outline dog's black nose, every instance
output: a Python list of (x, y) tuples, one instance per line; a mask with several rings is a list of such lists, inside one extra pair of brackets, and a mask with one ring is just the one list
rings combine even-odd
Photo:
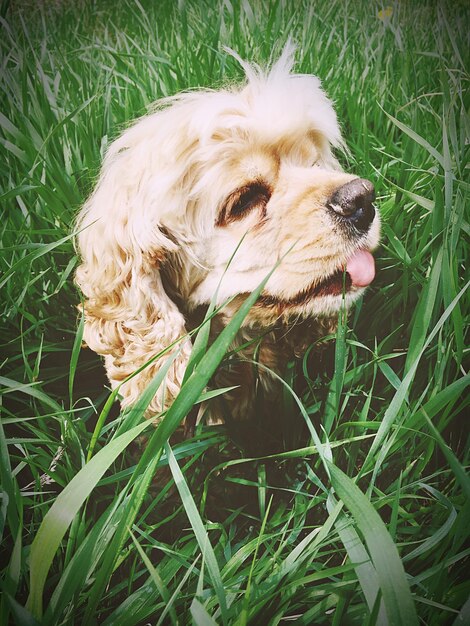
[(351, 181), (342, 186), (334, 192), (327, 202), (327, 206), (331, 211), (345, 222), (350, 224), (359, 230), (366, 231), (373, 221), (375, 214), (375, 209), (373, 205), (375, 198), (375, 190), (373, 185), (369, 180), (357, 178)]

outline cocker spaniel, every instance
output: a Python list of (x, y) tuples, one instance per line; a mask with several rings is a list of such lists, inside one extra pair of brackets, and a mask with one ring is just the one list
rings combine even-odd
[[(212, 332), (217, 333), (260, 282), (280, 262), (258, 300), (247, 315), (233, 347), (245, 346), (239, 361), (216, 374), (216, 385), (240, 385), (225, 398), (234, 419), (251, 416), (257, 388), (264, 388), (274, 404), (276, 382), (270, 371), (280, 374), (290, 358), (301, 353), (314, 341), (333, 330), (344, 298), (347, 307), (356, 300), (375, 277), (373, 251), (379, 240), (379, 217), (374, 208), (374, 189), (372, 183), (342, 170), (332, 151), (344, 146), (335, 112), (316, 77), (292, 73), (293, 49), (289, 45), (268, 71), (238, 59), (246, 72), (246, 83), (219, 90), (190, 91), (160, 101), (154, 112), (137, 121), (109, 146), (96, 188), (78, 216), (78, 249), (82, 260), (75, 277), (84, 296), (86, 345), (104, 357), (108, 377), (113, 388), (169, 345), (179, 352), (163, 385), (149, 406), (148, 416), (156, 418), (178, 393), (192, 347), (187, 332), (218, 288), (217, 305), (229, 301), (213, 321)], [(121, 385), (122, 406), (132, 405), (168, 357), (168, 353)], [(213, 422), (224, 418), (220, 403), (209, 408)], [(250, 359), (254, 356), (264, 366), (255, 373)]]

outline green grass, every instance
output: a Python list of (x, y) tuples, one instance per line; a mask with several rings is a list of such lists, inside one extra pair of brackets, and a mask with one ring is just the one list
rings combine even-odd
[[(43, 624), (287, 624), (469, 624), (468, 545), (470, 487), (465, 416), (469, 401), (465, 333), (468, 320), (467, 251), (470, 228), (464, 212), (468, 200), (469, 10), (466, 2), (394, 2), (389, 20), (379, 20), (380, 3), (201, 0), (115, 3), (97, 0), (87, 4), (2, 2), (1, 189), (1, 420), (0, 438), (2, 565), (0, 623)], [(186, 88), (217, 85), (242, 78), (239, 66), (222, 51), (225, 44), (247, 58), (265, 63), (291, 37), (297, 42), (298, 70), (318, 74), (335, 103), (352, 156), (343, 159), (344, 167), (374, 181), (384, 224), (377, 280), (331, 341), (331, 376), (314, 377), (306, 361), (290, 365), (285, 377), (283, 451), (269, 458), (251, 458), (220, 428), (199, 426), (192, 440), (167, 440), (201, 394), (244, 314), (211, 346), (207, 345), (208, 321), (198, 332), (190, 373), (178, 398), (157, 430), (142, 422), (142, 414), (160, 380), (154, 380), (136, 408), (123, 414), (107, 389), (98, 357), (80, 349), (82, 328), (76, 307), (79, 297), (71, 280), (77, 263), (70, 234), (73, 217), (93, 186), (105, 148), (129, 121), (142, 114), (154, 100)], [(138, 452), (140, 432), (147, 436), (147, 447)], [(308, 432), (295, 424), (307, 420)]]

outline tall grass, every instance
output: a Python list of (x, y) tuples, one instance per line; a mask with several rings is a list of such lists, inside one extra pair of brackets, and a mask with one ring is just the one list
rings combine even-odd
[[(468, 318), (467, 267), (468, 135), (469, 6), (464, 2), (395, 2), (387, 9), (378, 3), (203, 0), (111, 3), (103, 0), (90, 3), (3, 3), (0, 135), (2, 148), (1, 411), (0, 437), (2, 564), (1, 623), (48, 624), (283, 624), (460, 624), (469, 623), (468, 540), (470, 489), (465, 411), (468, 405), (465, 332)], [(98, 357), (80, 349), (82, 330), (72, 278), (76, 263), (70, 229), (74, 214), (91, 189), (106, 147), (128, 121), (143, 113), (154, 100), (186, 88), (213, 86), (241, 78), (239, 66), (222, 51), (225, 44), (246, 58), (266, 63), (290, 36), (298, 43), (298, 70), (318, 74), (335, 104), (351, 154), (343, 166), (374, 181), (384, 224), (376, 282), (331, 340), (331, 376), (314, 376), (306, 359), (290, 364), (284, 379), (284, 450), (267, 458), (252, 458), (220, 427), (199, 426), (192, 440), (168, 439), (201, 395), (245, 311), (211, 347), (206, 343), (210, 314), (198, 332), (192, 366), (180, 396), (155, 431), (141, 417), (159, 380), (155, 379), (134, 409), (123, 413), (107, 389)], [(148, 443), (139, 453), (140, 432)], [(307, 421), (308, 434), (295, 424)]]

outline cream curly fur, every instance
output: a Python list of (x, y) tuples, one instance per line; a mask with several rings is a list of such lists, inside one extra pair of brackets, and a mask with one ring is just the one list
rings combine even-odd
[[(186, 324), (194, 309), (209, 302), (220, 282), (219, 301), (251, 292), (281, 258), (285, 258), (268, 283), (265, 294), (271, 298), (253, 308), (243, 330), (271, 327), (280, 320), (327, 318), (338, 310), (342, 296), (327, 293), (300, 301), (298, 296), (345, 264), (356, 248), (371, 250), (378, 242), (378, 217), (364, 235), (353, 241), (340, 234), (325, 208), (326, 197), (356, 176), (342, 172), (331, 150), (343, 145), (334, 109), (314, 76), (292, 74), (293, 50), (289, 45), (276, 63), (267, 71), (241, 61), (247, 76), (245, 84), (216, 91), (206, 90), (185, 93), (160, 101), (152, 112), (127, 129), (108, 149), (96, 188), (78, 216), (78, 249), (82, 260), (75, 277), (83, 294), (86, 318), (84, 339), (89, 348), (104, 356), (107, 373), (113, 388), (160, 352), (168, 352), (121, 386), (122, 406), (133, 404), (169, 354), (179, 351), (163, 386), (149, 407), (149, 415), (158, 415), (178, 393), (191, 349)], [(255, 199), (248, 211), (230, 213), (240, 190), (249, 188)], [(350, 303), (363, 289), (352, 287), (345, 298)], [(233, 251), (243, 238), (239, 251), (221, 280)], [(236, 305), (237, 297), (221, 318), (227, 320)]]

